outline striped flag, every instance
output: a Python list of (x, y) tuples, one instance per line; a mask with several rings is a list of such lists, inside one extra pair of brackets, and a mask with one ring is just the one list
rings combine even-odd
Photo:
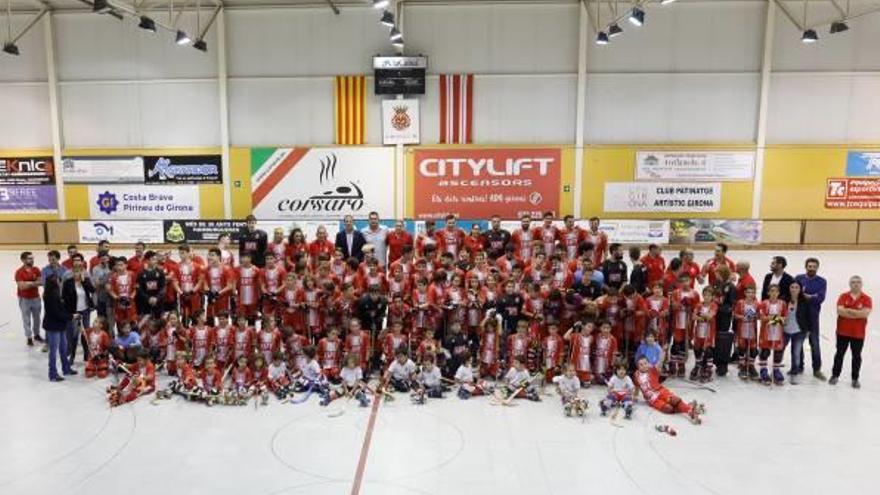
[(473, 103), (473, 74), (440, 74), (440, 143), (457, 144), (472, 143)]
[(336, 76), (335, 81), (335, 143), (343, 145), (358, 145), (365, 144), (366, 78), (363, 74), (358, 76)]

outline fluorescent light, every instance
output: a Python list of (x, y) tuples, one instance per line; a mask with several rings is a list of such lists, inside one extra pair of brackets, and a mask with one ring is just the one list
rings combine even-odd
[(396, 41), (402, 39), (402, 33), (395, 27), (393, 27), (390, 32), (390, 40), (392, 41)]
[(609, 42), (609, 38), (607, 33), (603, 31), (600, 31), (597, 35), (595, 42), (599, 45), (607, 45)]
[(190, 37), (183, 31), (182, 30), (178, 30), (176, 34), (176, 44), (180, 45), (184, 45), (188, 44), (192, 41)]
[(394, 15), (390, 12), (386, 11), (384, 11), (379, 23), (389, 27), (393, 27), (395, 23), (394, 19)]
[(847, 31), (849, 28), (847, 24), (843, 21), (832, 22), (830, 29), (830, 34), (835, 34)]
[(402, 37), (400, 38), (392, 41), (392, 44), (394, 47), (402, 49), (404, 46), (404, 41)]
[(15, 44), (11, 42), (8, 42), (3, 45), (3, 52), (4, 52), (10, 55), (17, 56), (20, 54), (19, 49)]
[(155, 33), (157, 29), (156, 26), (155, 21), (149, 17), (145, 16), (141, 16), (140, 19), (139, 28)]
[(389, 5), (389, 0), (372, 0), (372, 4), (373, 8), (378, 9), (383, 9)]
[(616, 22), (612, 24), (611, 24), (608, 29), (608, 35), (611, 39), (612, 38), (619, 35), (623, 33), (623, 31)]
[(660, 5), (666, 5), (674, 2), (677, 0), (660, 0)]
[(817, 32), (813, 29), (808, 29), (803, 32), (801, 41), (804, 43), (814, 43), (818, 41), (818, 37)]
[(644, 25), (645, 13), (643, 10), (638, 7), (633, 7), (629, 17), (629, 22), (636, 26), (640, 26)]

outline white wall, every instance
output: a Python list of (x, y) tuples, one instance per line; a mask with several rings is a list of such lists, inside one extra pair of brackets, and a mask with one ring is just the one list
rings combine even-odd
[[(638, 29), (622, 21), (625, 34), (603, 48), (592, 43), (596, 31), (589, 29), (585, 143), (752, 142), (755, 138), (766, 3), (754, 0), (680, 2), (647, 8), (647, 24)], [(574, 143), (577, 75), (578, 7), (573, 0), (556, 3), (405, 4), (402, 14), (408, 53), (429, 56), (428, 88), (421, 105), (423, 143), (438, 141), (438, 77), (439, 73), (474, 73), (474, 137), (478, 143)], [(120, 22), (106, 16), (67, 12), (54, 14), (56, 56), (64, 147), (216, 146), (220, 144), (216, 28), (208, 32), (208, 54), (174, 44), (168, 31), (153, 35), (138, 29), (132, 20)], [(372, 55), (393, 53), (376, 11), (365, 6), (345, 6), (337, 17), (324, 5), (311, 8), (226, 11), (230, 139), (233, 145), (304, 145), (333, 143), (333, 75), (369, 73)], [(849, 32), (831, 37), (823, 26), (820, 44), (802, 45), (799, 31), (778, 11), (768, 121), (768, 143), (880, 142), (880, 97), (880, 14), (851, 20)], [(47, 76), (41, 24), (20, 40), (21, 57), (0, 56), (0, 110), (14, 117), (0, 119), (0, 148), (50, 147)], [(368, 143), (380, 143), (379, 98), (368, 93)], [(194, 17), (184, 16), (182, 27), (192, 31)]]

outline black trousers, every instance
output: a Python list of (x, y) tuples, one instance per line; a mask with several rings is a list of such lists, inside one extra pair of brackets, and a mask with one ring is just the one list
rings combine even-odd
[(862, 361), (861, 355), (864, 343), (864, 339), (859, 339), (837, 335), (836, 346), (836, 350), (832, 372), (832, 377), (839, 377), (842, 371), (843, 362), (848, 346), (852, 352), (851, 374), (852, 380), (858, 380)]

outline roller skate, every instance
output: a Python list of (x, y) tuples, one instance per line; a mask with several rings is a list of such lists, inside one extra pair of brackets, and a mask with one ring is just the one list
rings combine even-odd
[(533, 388), (530, 388), (525, 391), (525, 396), (528, 400), (536, 402), (541, 402), (541, 399), (537, 391)]
[(678, 362), (680, 363), (676, 363), (676, 372), (675, 376), (678, 378), (684, 378), (685, 376), (685, 364), (682, 362)]
[(747, 380), (749, 379), (749, 375), (747, 366), (743, 363), (740, 363), (738, 373), (738, 377), (743, 380)]
[(760, 379), (761, 383), (767, 386), (771, 385), (771, 380), (767, 369), (763, 367), (760, 371)]
[(604, 400), (599, 403), (600, 405), (600, 415), (604, 417), (608, 415), (607, 414), (609, 407), (607, 404)]
[(689, 380), (692, 381), (696, 381), (700, 378), (701, 370), (702, 369), (701, 365), (695, 365), (693, 369), (691, 371), (689, 375)]
[(355, 397), (358, 401), (360, 406), (364, 408), (369, 407), (370, 403), (370, 401), (362, 391), (358, 391)]
[(782, 372), (779, 368), (774, 368), (773, 371), (773, 383), (778, 386), (780, 386), (784, 385), (785, 379), (785, 378)]
[(750, 380), (754, 381), (758, 381), (759, 379), (759, 374), (757, 370), (753, 364), (748, 365), (748, 375)]
[(700, 409), (699, 404), (695, 401), (689, 402), (690, 408), (688, 415), (688, 417), (692, 423), (699, 426), (702, 422), (699, 416), (700, 414)]
[(707, 366), (702, 368), (702, 371), (699, 380), (701, 383), (705, 383), (713, 381), (713, 372), (714, 368), (711, 364)]
[(411, 400), (413, 404), (418, 405), (422, 405), (426, 404), (426, 395), (423, 389), (412, 390), (411, 396)]
[(633, 419), (632, 418), (633, 411), (633, 407), (631, 404), (627, 404), (624, 410), (625, 414), (624, 419), (629, 420)]
[(457, 395), (460, 399), (465, 400), (469, 399), (471, 396), (471, 392), (467, 390), (464, 386), (460, 386), (457, 392)]
[(571, 401), (564, 403), (563, 409), (564, 415), (567, 417), (571, 417), (573, 412), (574, 406), (574, 405)]

